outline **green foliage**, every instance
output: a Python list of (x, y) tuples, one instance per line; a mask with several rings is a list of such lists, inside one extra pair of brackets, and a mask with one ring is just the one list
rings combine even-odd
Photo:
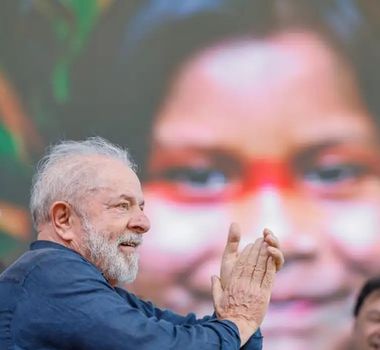
[(12, 135), (4, 126), (0, 124), (0, 157), (5, 156), (18, 157), (19, 151), (18, 145), (15, 139)]
[(62, 4), (72, 16), (62, 16), (54, 20), (54, 29), (58, 39), (62, 42), (65, 49), (64, 53), (56, 64), (52, 77), (54, 93), (57, 102), (63, 103), (69, 100), (70, 81), (70, 67), (72, 63), (84, 47), (89, 36), (97, 20), (99, 13), (99, 8), (96, 0), (61, 0)]

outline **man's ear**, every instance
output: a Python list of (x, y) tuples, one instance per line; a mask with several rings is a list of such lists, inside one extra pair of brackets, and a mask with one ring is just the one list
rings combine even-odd
[(67, 202), (63, 201), (58, 201), (53, 203), (50, 209), (51, 222), (56, 233), (60, 237), (65, 241), (71, 241), (74, 237), (73, 226), (75, 219), (75, 212), (71, 206)]

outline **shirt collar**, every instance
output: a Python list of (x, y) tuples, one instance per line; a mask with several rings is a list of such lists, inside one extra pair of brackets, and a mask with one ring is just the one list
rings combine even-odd
[(71, 251), (79, 255), (81, 255), (79, 253), (72, 249), (64, 246), (63, 245), (56, 242), (45, 240), (36, 240), (30, 244), (30, 250), (35, 250), (47, 248), (51, 248), (69, 251)]
[[(36, 240), (30, 244), (30, 250), (35, 250), (47, 248), (52, 248), (66, 251), (70, 251), (78, 255), (84, 260), (86, 261), (97, 269), (101, 275), (105, 278), (103, 273), (92, 263), (85, 258), (80, 254), (74, 250), (70, 248), (63, 246), (63, 245), (56, 242), (44, 240)], [(106, 279), (107, 283), (109, 282)], [(111, 285), (110, 286), (113, 288)]]

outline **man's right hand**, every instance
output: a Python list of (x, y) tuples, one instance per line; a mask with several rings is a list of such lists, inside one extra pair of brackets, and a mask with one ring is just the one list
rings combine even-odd
[(264, 242), (263, 238), (259, 238), (252, 244), (247, 245), (237, 259), (232, 271), (228, 284), (223, 289), (219, 277), (213, 276), (212, 280), (212, 290), (215, 310), (219, 319), (229, 320), (235, 323), (239, 330), (241, 342), (241, 346), (245, 344), (251, 336), (258, 328), (262, 322), (268, 307), (276, 270), (276, 265), (268, 250), (268, 244)]

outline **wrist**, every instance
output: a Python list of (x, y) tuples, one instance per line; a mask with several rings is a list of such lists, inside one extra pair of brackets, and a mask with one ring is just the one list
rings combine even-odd
[(238, 329), (241, 345), (242, 346), (246, 343), (253, 334), (258, 330), (259, 326), (256, 322), (252, 321), (249, 321), (243, 318), (235, 317), (225, 317), (224, 320), (226, 320), (230, 321), (234, 323)]

